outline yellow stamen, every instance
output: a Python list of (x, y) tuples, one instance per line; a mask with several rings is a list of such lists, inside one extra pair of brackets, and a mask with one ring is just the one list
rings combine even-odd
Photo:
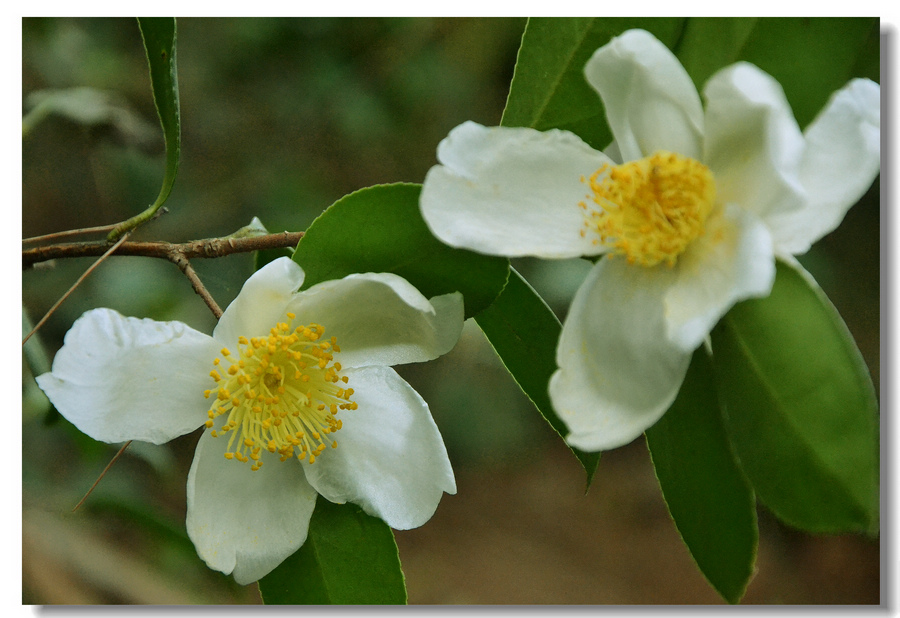
[[(225, 377), (214, 369), (209, 375), (218, 383), (217, 388), (203, 392), (208, 397), (216, 393), (215, 404), (208, 412), (209, 419), (205, 424), (213, 437), (229, 436), (225, 459), (251, 463), (251, 470), (258, 470), (266, 457), (275, 456), (284, 461), (296, 458), (314, 463), (328, 445), (336, 449), (336, 441), (326, 438), (342, 428), (342, 421), (336, 418), (340, 411), (357, 409), (356, 403), (350, 400), (354, 389), (344, 387), (348, 380), (347, 376), (339, 376), (342, 366), (333, 359), (338, 349), (336, 338), (322, 339), (325, 330), (321, 325), (313, 324), (292, 328), (290, 323), (296, 316), (287, 312), (288, 322), (278, 322), (266, 337), (239, 337), (237, 353), (233, 356), (227, 347), (220, 350), (225, 362), (217, 358), (213, 364), (223, 366)], [(220, 416), (222, 420), (218, 430), (213, 428)]]
[(587, 179), (591, 194), (586, 196), (591, 203), (582, 202), (578, 204), (585, 212), (585, 226), (599, 237), (594, 242), (610, 249), (608, 256), (622, 255), (631, 263), (651, 267), (664, 262), (671, 267), (692, 241), (703, 234), (705, 223), (715, 203), (716, 189), (713, 176), (708, 168), (696, 160), (660, 150), (649, 157), (612, 167), (604, 165)]

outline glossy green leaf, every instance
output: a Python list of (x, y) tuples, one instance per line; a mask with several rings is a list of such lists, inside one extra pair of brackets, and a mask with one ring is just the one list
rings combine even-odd
[(809, 274), (779, 261), (773, 292), (767, 298), (744, 301), (735, 306), (711, 333), (716, 374), (726, 409), (725, 424), (743, 467), (761, 501), (783, 521), (798, 528), (817, 533), (878, 530), (878, 406), (870, 376), (858, 350), (839, 315)]
[(380, 519), (367, 515), (358, 507), (351, 504), (337, 505), (319, 497), (310, 524), (308, 539), (301, 548), (270, 573), (259, 581), (259, 589), (265, 604), (406, 604), (407, 595), (396, 544), (391, 529)]
[(166, 201), (173, 187), (180, 159), (180, 107), (177, 76), (176, 49), (177, 30), (175, 18), (155, 17), (137, 18), (149, 66), (151, 86), (155, 105), (162, 127), (165, 141), (166, 161), (164, 176), (160, 191), (155, 202), (141, 213), (117, 226), (108, 236), (108, 240), (113, 241), (126, 231), (150, 219)]
[[(569, 433), (564, 423), (556, 414), (549, 399), (548, 386), (551, 375), (556, 371), (556, 349), (561, 327), (559, 320), (543, 300), (515, 270), (511, 269), (508, 283), (501, 294), (492, 305), (477, 316), (476, 321), (510, 373), (548, 423), (564, 438)], [(585, 468), (589, 485), (597, 468), (600, 454), (571, 449)]]
[(658, 480), (670, 513), (682, 538), (701, 571), (716, 590), (730, 603), (739, 603), (754, 572), (758, 541), (755, 495), (734, 454), (724, 427), (711, 362), (702, 346), (695, 354), (677, 398), (665, 415), (645, 433)]
[(583, 74), (584, 65), (596, 49), (607, 43), (613, 37), (630, 28), (644, 28), (668, 45), (674, 44), (683, 25), (684, 18), (614, 18), (529, 18), (525, 29), (508, 98), (501, 122), (503, 126), (531, 127), (540, 130), (556, 128), (572, 131), (596, 149), (606, 148), (612, 140), (598, 94), (587, 84)]
[(402, 276), (427, 297), (458, 291), (464, 295), (466, 317), (472, 317), (488, 307), (501, 292), (509, 273), (508, 260), (450, 247), (440, 242), (432, 235), (420, 214), (419, 205), (420, 184), (391, 184), (366, 188), (345, 196), (331, 206), (313, 222), (299, 243), (293, 258), (306, 272), (304, 287), (359, 272), (389, 272)]

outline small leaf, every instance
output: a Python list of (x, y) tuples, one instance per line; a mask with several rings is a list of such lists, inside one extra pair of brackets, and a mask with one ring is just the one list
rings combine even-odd
[[(543, 300), (514, 269), (510, 269), (509, 281), (503, 291), (493, 304), (476, 317), (476, 321), (510, 373), (544, 418), (563, 439), (569, 433), (564, 423), (556, 414), (549, 399), (548, 386), (550, 378), (556, 370), (556, 349), (561, 327), (559, 320)], [(573, 452), (585, 468), (589, 485), (597, 468), (600, 457), (600, 453), (588, 453), (572, 448)]]
[(173, 186), (180, 158), (180, 105), (177, 78), (176, 49), (176, 23), (174, 18), (145, 18), (138, 19), (148, 61), (154, 101), (163, 130), (166, 147), (166, 167), (162, 188), (155, 204), (161, 205), (165, 202)]
[(405, 604), (407, 600), (405, 581), (392, 531), (382, 520), (368, 515), (353, 504), (336, 505), (319, 496), (310, 524), (308, 539), (301, 548), (258, 582), (264, 604)]
[(161, 189), (155, 202), (139, 214), (116, 226), (106, 239), (112, 243), (125, 232), (150, 219), (166, 201), (173, 187), (180, 159), (180, 107), (177, 77), (176, 50), (176, 23), (174, 18), (146, 17), (138, 19), (149, 67), (151, 84), (154, 101), (164, 134), (166, 154), (166, 165)]
[(596, 149), (606, 148), (612, 140), (599, 97), (584, 79), (583, 69), (590, 56), (613, 37), (631, 28), (642, 28), (651, 32), (669, 46), (674, 43), (683, 25), (683, 18), (530, 18), (526, 25), (506, 106), (501, 121), (502, 126), (529, 127), (541, 130), (556, 128), (572, 131)]
[(716, 375), (726, 408), (726, 428), (742, 464), (760, 500), (784, 522), (813, 533), (878, 530), (878, 406), (870, 376), (856, 346), (839, 315), (818, 286), (802, 268), (779, 262), (774, 286), (770, 297), (745, 301), (735, 306), (711, 333)]
[(730, 603), (739, 603), (753, 574), (758, 542), (758, 531), (754, 493), (735, 456), (724, 428), (711, 363), (706, 351), (702, 347), (695, 353), (678, 396), (669, 410), (645, 435), (657, 477), (670, 513), (682, 538), (701, 571), (714, 588)]
[(269, 232), (258, 217), (254, 216), (249, 224), (245, 225), (226, 237), (235, 239), (257, 237), (269, 234)]
[(304, 288), (326, 280), (337, 279), (356, 272), (389, 272), (402, 276), (427, 297), (458, 291), (464, 295), (466, 317), (472, 317), (490, 305), (502, 290), (508, 276), (508, 260), (453, 248), (443, 244), (432, 235), (420, 214), (419, 203), (420, 185), (406, 184), (391, 184), (366, 188), (345, 196), (331, 206), (313, 222), (299, 243), (293, 257), (306, 273)]

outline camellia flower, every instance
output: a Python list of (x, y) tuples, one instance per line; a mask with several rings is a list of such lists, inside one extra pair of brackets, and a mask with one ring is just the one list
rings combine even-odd
[(241, 585), (261, 579), (305, 542), (317, 493), (335, 503), (353, 502), (398, 530), (418, 527), (431, 518), (443, 493), (456, 493), (455, 481), (443, 441), (424, 400), (389, 365), (435, 359), (456, 344), (463, 325), (463, 302), (459, 292), (427, 299), (403, 278), (392, 274), (356, 274), (298, 291), (305, 275), (300, 267), (288, 258), (279, 258), (253, 274), (220, 319), (211, 337), (180, 323), (124, 317), (108, 308), (89, 311), (75, 322), (53, 362), (52, 371), (36, 379), (60, 413), (93, 439), (114, 443), (133, 439), (159, 444), (204, 426), (187, 480), (187, 532), (209, 567), (232, 574)]
[(816, 119), (801, 133), (778, 82), (755, 66), (741, 62), (720, 70), (704, 85), (705, 108), (686, 70), (664, 45), (647, 32), (632, 29), (596, 51), (585, 67), (585, 77), (602, 99), (614, 141), (605, 153), (596, 151), (571, 132), (481, 126), (467, 121), (438, 145), (438, 164), (427, 173), (420, 200), (422, 215), (435, 235), (447, 244), (491, 254), (553, 258), (607, 255), (598, 260), (577, 292), (563, 326), (549, 392), (554, 407), (569, 429), (568, 443), (591, 452), (630, 443), (662, 416), (677, 395), (693, 353), (718, 321), (738, 300), (769, 295), (774, 281), (774, 258), (792, 259), (838, 225), (849, 208), (864, 194), (879, 171), (880, 87), (870, 80), (854, 79), (834, 95)]

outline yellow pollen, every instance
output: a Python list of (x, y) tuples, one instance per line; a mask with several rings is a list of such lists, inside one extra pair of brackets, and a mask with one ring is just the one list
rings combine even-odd
[[(291, 323), (296, 317), (293, 313), (286, 313), (287, 322), (278, 322), (266, 337), (238, 337), (236, 354), (232, 356), (228, 347), (221, 350), (224, 360), (216, 358), (213, 363), (224, 368), (224, 376), (214, 369), (209, 375), (217, 383), (216, 388), (203, 391), (206, 397), (216, 394), (215, 405), (208, 410), (209, 420), (205, 424), (213, 437), (229, 439), (224, 458), (251, 464), (251, 470), (258, 470), (269, 453), (284, 462), (295, 457), (313, 463), (328, 445), (336, 449), (336, 441), (326, 438), (342, 428), (342, 421), (336, 418), (340, 411), (357, 409), (357, 404), (350, 400), (353, 390), (336, 384), (347, 384), (348, 376), (340, 376), (341, 365), (333, 360), (338, 348), (335, 337), (322, 340), (325, 330), (321, 325), (311, 324), (292, 328)], [(221, 422), (217, 430), (212, 428)]]
[(659, 151), (648, 157), (616, 166), (603, 165), (587, 179), (581, 178), (589, 187), (588, 203), (582, 202), (577, 205), (585, 211), (585, 227), (599, 237), (593, 242), (609, 249), (608, 256), (623, 255), (629, 263), (650, 267), (664, 262), (671, 267), (692, 241), (703, 234), (705, 223), (715, 203), (716, 191), (714, 179), (710, 170), (698, 161), (671, 152)]

